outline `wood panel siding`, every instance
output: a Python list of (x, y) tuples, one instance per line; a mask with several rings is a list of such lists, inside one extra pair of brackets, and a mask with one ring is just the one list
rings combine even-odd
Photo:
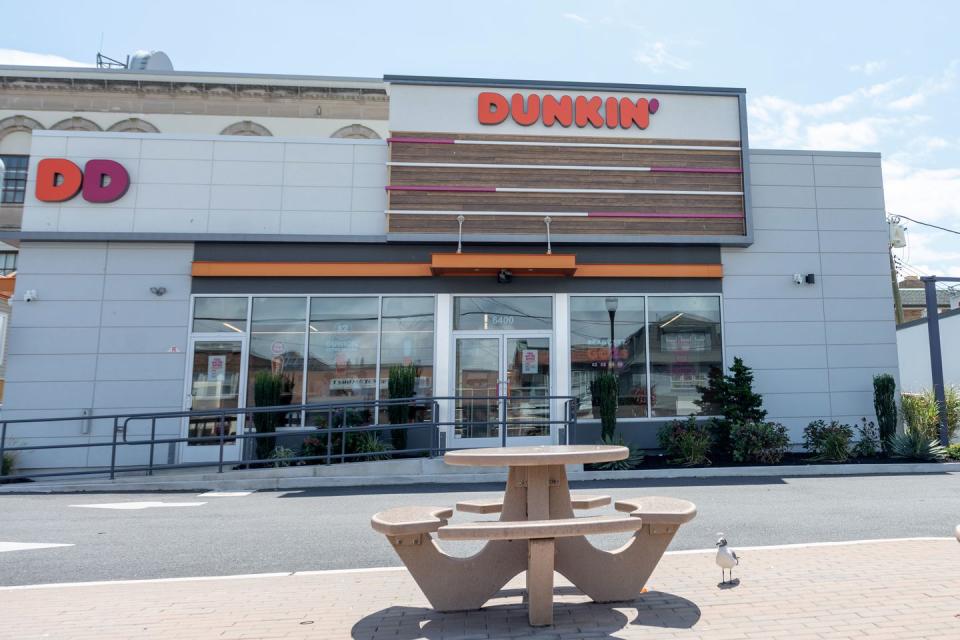
[[(742, 235), (745, 231), (743, 218), (715, 219), (632, 218), (582, 217), (553, 217), (551, 224), (552, 234), (643, 235), (664, 234), (687, 235)], [(464, 236), (481, 235), (529, 234), (538, 235), (546, 234), (543, 216), (467, 216), (463, 226)], [(456, 215), (393, 214), (390, 218), (391, 232), (398, 233), (439, 234), (456, 235), (458, 227)]]
[(435, 185), (477, 185), (503, 187), (610, 189), (696, 190), (713, 191), (741, 191), (742, 179), (739, 173), (676, 173), (637, 171), (540, 169), (431, 167), (391, 166), (391, 185), (422, 185), (427, 178)]
[(622, 235), (627, 242), (630, 236), (671, 235), (745, 236), (742, 153), (739, 140), (674, 140), (647, 138), (620, 138), (458, 134), (427, 132), (393, 132), (390, 144), (390, 185), (388, 193), (388, 232), (404, 234), (457, 234), (456, 213), (468, 216), (463, 228), (464, 237), (545, 233), (544, 216), (551, 214), (579, 214), (554, 217), (550, 230), (557, 235)]

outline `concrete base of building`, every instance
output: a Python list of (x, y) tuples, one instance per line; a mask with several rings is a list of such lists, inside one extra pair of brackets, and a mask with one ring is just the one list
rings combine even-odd
[[(441, 458), (420, 458), (416, 459), (263, 469), (216, 472), (216, 467), (192, 470), (188, 473), (180, 471), (161, 471), (152, 476), (121, 476), (112, 481), (104, 478), (73, 478), (0, 485), (0, 493), (110, 492), (243, 490), (270, 490), (427, 484), (445, 484), (504, 483), (507, 476), (505, 469), (491, 468), (454, 467), (445, 464)], [(584, 471), (582, 465), (570, 465), (567, 470), (569, 481), (605, 481), (756, 477), (781, 477), (960, 473), (960, 462), (938, 463), (906, 462), (879, 464), (835, 464), (735, 467), (678, 468), (622, 471)]]

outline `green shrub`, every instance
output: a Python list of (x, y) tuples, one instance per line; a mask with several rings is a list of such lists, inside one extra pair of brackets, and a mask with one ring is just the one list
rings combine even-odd
[(731, 431), (734, 425), (747, 423), (762, 422), (766, 417), (767, 412), (762, 409), (762, 396), (753, 391), (753, 371), (739, 358), (734, 358), (734, 363), (729, 369), (731, 375), (725, 375), (717, 368), (712, 369), (708, 378), (708, 387), (696, 387), (702, 398), (697, 403), (701, 410), (701, 415), (722, 416), (713, 422), (714, 434), (713, 440), (715, 453), (724, 458), (729, 458), (732, 454)]
[(895, 395), (896, 385), (894, 377), (888, 373), (873, 376), (874, 398), (874, 406), (879, 428), (878, 440), (884, 447), (888, 439), (896, 433), (898, 413)]
[(12, 475), (14, 469), (15, 463), (15, 457), (13, 453), (4, 453), (2, 460), (2, 463), (0, 463), (0, 476)]
[(775, 464), (781, 461), (790, 443), (786, 428), (781, 424), (770, 422), (747, 422), (734, 425), (730, 432), (733, 461), (740, 462), (770, 464)]
[(365, 432), (364, 433), (353, 435), (349, 438), (353, 441), (354, 453), (363, 454), (370, 454), (357, 458), (353, 460), (386, 460), (391, 458), (390, 453), (393, 449), (392, 445), (383, 442), (375, 432)]
[(945, 452), (948, 459), (960, 461), (960, 443), (956, 444), (952, 444), (946, 447)]
[(685, 420), (676, 420), (666, 424), (658, 431), (658, 442), (670, 460), (688, 466), (710, 464), (709, 454), (713, 444), (713, 437), (711, 423), (697, 420), (693, 415)]
[(861, 423), (857, 428), (859, 438), (852, 451), (853, 456), (859, 458), (870, 458), (876, 456), (881, 447), (880, 438), (876, 424), (871, 421), (869, 423), (865, 417), (861, 419)]
[(631, 444), (627, 444), (624, 440), (622, 436), (618, 434), (615, 438), (601, 439), (601, 444), (611, 446), (620, 446), (627, 447), (629, 451), (627, 459), (600, 463), (596, 463), (595, 467), (600, 470), (611, 470), (615, 471), (635, 469), (641, 465), (645, 458), (645, 452), (641, 449)]
[(617, 414), (619, 390), (619, 382), (616, 375), (608, 371), (597, 376), (591, 383), (591, 393), (595, 403), (599, 406), (601, 425), (601, 439), (606, 440), (613, 439), (616, 431)]
[[(901, 402), (905, 422), (907, 426), (928, 438), (939, 441), (939, 414), (935, 395), (932, 390), (926, 390), (917, 394), (901, 394)], [(960, 422), (960, 394), (955, 387), (945, 387), (948, 431), (948, 439), (953, 440)]]
[[(419, 370), (414, 364), (393, 366), (389, 369), (388, 386), (388, 397), (392, 400), (415, 397), (416, 392), (416, 384), (419, 377)], [(405, 424), (410, 422), (410, 404), (405, 403), (401, 404), (388, 404), (387, 411), (389, 420), (391, 425)], [(392, 448), (402, 450), (407, 448), (407, 431), (402, 429), (394, 429), (389, 431)]]
[(890, 457), (927, 461), (943, 461), (947, 455), (946, 448), (940, 445), (937, 440), (931, 439), (921, 432), (908, 428), (904, 433), (894, 435), (888, 442)]
[(829, 424), (822, 420), (817, 420), (808, 424), (804, 431), (804, 446), (812, 455), (815, 460), (831, 462), (844, 462), (849, 459), (853, 436), (853, 429), (848, 425), (833, 420)]
[(291, 463), (290, 459), (298, 456), (292, 449), (280, 446), (275, 448), (267, 455), (267, 459), (273, 461), (273, 467), (288, 467)]

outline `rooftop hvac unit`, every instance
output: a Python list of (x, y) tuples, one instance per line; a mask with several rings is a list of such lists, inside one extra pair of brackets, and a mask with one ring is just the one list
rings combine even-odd
[(173, 71), (173, 65), (167, 54), (161, 51), (150, 51), (140, 50), (130, 56), (127, 69), (137, 71)]

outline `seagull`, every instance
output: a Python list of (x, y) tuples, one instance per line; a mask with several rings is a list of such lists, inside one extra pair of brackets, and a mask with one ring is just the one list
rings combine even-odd
[(717, 533), (718, 538), (716, 545), (718, 548), (716, 558), (716, 564), (722, 568), (722, 580), (721, 584), (727, 584), (726, 575), (725, 571), (729, 569), (732, 582), (732, 569), (739, 564), (739, 559), (735, 551), (729, 547), (723, 533)]

